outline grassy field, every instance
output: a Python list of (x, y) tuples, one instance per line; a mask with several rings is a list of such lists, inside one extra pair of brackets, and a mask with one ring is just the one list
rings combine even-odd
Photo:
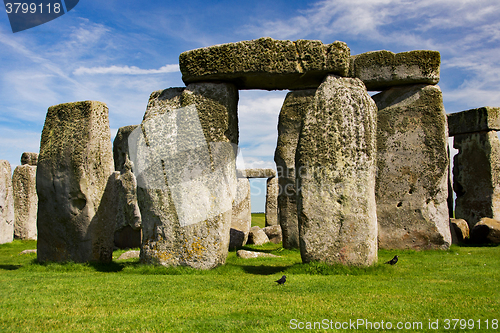
[(265, 213), (252, 213), (252, 226), (259, 226), (260, 228), (264, 228), (265, 226)]
[[(0, 332), (291, 332), (296, 331), (321, 332), (334, 332), (336, 327), (346, 332), (356, 328), (361, 331), (393, 327), (385, 331), (482, 332), (498, 332), (500, 316), (500, 247), (453, 247), (448, 251), (379, 251), (379, 263), (370, 268), (349, 268), (316, 263), (302, 264), (299, 251), (284, 250), (280, 245), (247, 246), (249, 250), (259, 250), (276, 254), (279, 258), (239, 259), (234, 251), (229, 253), (226, 265), (207, 271), (198, 271), (184, 267), (170, 268), (141, 265), (136, 258), (120, 262), (115, 259), (125, 251), (115, 251), (113, 263), (108, 265), (78, 264), (37, 264), (35, 254), (18, 254), (23, 250), (36, 248), (36, 241), (16, 241), (0, 246)], [(395, 266), (383, 265), (396, 254), (401, 257)], [(287, 281), (282, 287), (273, 282), (283, 275), (287, 275)], [(438, 330), (428, 330), (431, 324)], [(465, 319), (456, 322), (451, 319)]]

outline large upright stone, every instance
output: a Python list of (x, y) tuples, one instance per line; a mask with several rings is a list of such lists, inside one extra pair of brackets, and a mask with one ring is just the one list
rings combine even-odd
[(217, 81), (232, 82), (240, 89), (265, 89), (269, 90), (282, 89), (301, 89), (318, 87), (327, 74), (347, 75), (350, 61), (350, 51), (346, 44), (338, 41), (325, 46), (321, 41), (311, 40), (299, 40), (294, 42), (287, 40), (275, 40), (271, 38), (259, 38), (261, 39), (212, 46), (188, 51), (181, 54), (179, 60), (183, 81), (187, 84), (195, 82)]
[(231, 209), (236, 187), (235, 157), (238, 138), (237, 107), (238, 91), (234, 85), (221, 83), (189, 84), (186, 88), (174, 88), (152, 93), (141, 127), (134, 131), (128, 139), (137, 141), (136, 148), (137, 158), (132, 158), (138, 183), (138, 196), (143, 226), (143, 239), (141, 261), (170, 266), (183, 265), (201, 269), (209, 269), (224, 263), (228, 253), (229, 237), (231, 222)]
[(39, 200), (37, 217), (38, 237), (38, 260), (42, 262), (49, 261), (66, 261), (85, 262), (89, 261), (108, 262), (112, 259), (113, 241), (113, 228), (108, 227), (115, 221), (107, 221), (105, 212), (109, 207), (100, 203), (113, 170), (113, 157), (108, 117), (108, 108), (104, 103), (93, 101), (85, 101), (58, 105), (49, 107), (42, 134), (37, 170), (37, 192)]
[(484, 132), (454, 135), (454, 148), (458, 149), (458, 153), (454, 156), (453, 175), (453, 187), (456, 195), (455, 206), (455, 217), (461, 219), (465, 219), (468, 223), (471, 230), (480, 219), (485, 217), (500, 220), (500, 143), (496, 131), (484, 131)]
[(277, 200), (279, 188), (278, 179), (279, 178), (273, 177), (267, 179), (266, 193), (265, 214), (265, 223), (266, 227), (271, 226), (278, 225), (278, 221), (277, 217), (278, 213)]
[(10, 163), (6, 160), (0, 160), (0, 244), (12, 242), (14, 233), (14, 204), (12, 182), (12, 173)]
[(384, 51), (374, 51), (352, 56), (351, 72), (351, 76), (361, 79), (366, 86), (368, 90), (383, 90), (394, 86), (422, 84), (438, 84), (440, 77), (440, 55), (438, 51), (421, 50), (397, 53), (383, 50)]
[(448, 143), (447, 120), (439, 87), (430, 85), (416, 85), (414, 86), (392, 88), (372, 97), (378, 105), (378, 133), (377, 137), (378, 161), (378, 171), (376, 189), (379, 247), (387, 249), (447, 249), (451, 243), (447, 200), (448, 192), (448, 173), (449, 163), (447, 149)]
[(303, 262), (318, 261), (360, 266), (371, 265), (377, 261), (377, 222), (375, 201), (376, 135), (376, 106), (368, 94), (364, 85), (359, 79), (345, 78), (329, 75), (319, 87), (314, 97), (314, 102), (305, 114), (298, 144), (296, 165), (300, 243), (301, 254)]
[(251, 192), (249, 179), (245, 178), (238, 178), (237, 183), (236, 196), (233, 202), (232, 209), (231, 226), (230, 249), (237, 248), (245, 245), (248, 239), (248, 235), (251, 227)]
[(140, 125), (131, 125), (129, 126), (120, 127), (117, 132), (116, 136), (113, 142), (113, 156), (115, 168), (115, 171), (119, 171), (124, 169), (126, 164), (130, 159), (129, 152), (128, 139), (131, 132), (136, 129)]
[(38, 155), (37, 153), (23, 153), (21, 160), (22, 166), (17, 166), (14, 171), (12, 180), (13, 184), (15, 216), (14, 233), (14, 238), (37, 240), (37, 224), (36, 226), (37, 215), (38, 199), (36, 191), (36, 166)]
[(304, 115), (311, 106), (314, 100), (315, 89), (308, 90), (298, 90), (290, 92), (287, 94), (280, 112), (278, 124), (278, 136), (274, 159), (276, 164), (279, 185), (278, 198), (278, 219), (282, 230), (283, 242), (283, 247), (287, 249), (299, 248), (299, 235), (297, 209), (295, 178), (295, 156)]

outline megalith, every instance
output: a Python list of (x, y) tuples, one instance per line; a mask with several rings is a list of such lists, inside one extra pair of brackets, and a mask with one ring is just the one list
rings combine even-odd
[(174, 88), (152, 92), (142, 124), (129, 136), (129, 148), (131, 152), (134, 172), (138, 183), (138, 199), (142, 217), (143, 239), (140, 259), (145, 262), (171, 266), (181, 265), (201, 269), (209, 269), (224, 263), (228, 252), (232, 204), (236, 189), (236, 157), (238, 137), (237, 111), (238, 91), (234, 85), (223, 83), (193, 83), (184, 88)]
[(237, 184), (236, 195), (232, 205), (231, 229), (230, 234), (230, 243), (229, 247), (230, 249), (242, 247), (247, 243), (249, 233), (251, 226), (251, 192), (249, 178), (237, 178)]
[(453, 188), (456, 194), (455, 207), (455, 217), (466, 220), (471, 230), (482, 218), (490, 218), (500, 220), (500, 141), (496, 133), (500, 128), (500, 108), (483, 107), (450, 114), (448, 116), (450, 136), (454, 136), (454, 148), (458, 149), (458, 154), (454, 156), (453, 175)]
[(72, 102), (49, 107), (42, 134), (37, 166), (36, 185), (38, 200), (37, 224), (38, 232), (37, 255), (40, 262), (50, 261), (61, 262), (67, 261), (84, 262), (110, 262), (112, 258), (114, 221), (106, 218), (109, 206), (101, 202), (114, 167), (107, 106), (103, 103), (95, 101)]
[(266, 187), (266, 192), (265, 215), (265, 226), (273, 226), (278, 224), (278, 220), (277, 217), (278, 213), (277, 200), (279, 188), (278, 182), (278, 178), (274, 177), (267, 178)]
[(0, 244), (8, 243), (13, 241), (14, 229), (14, 203), (12, 183), (12, 173), (10, 163), (6, 160), (0, 160)]
[(142, 243), (142, 224), (140, 211), (137, 198), (137, 182), (132, 170), (132, 164), (130, 159), (128, 141), (131, 132), (139, 126), (137, 125), (132, 125), (119, 128), (116, 136), (113, 142), (113, 150), (115, 169), (118, 173), (115, 177), (117, 182), (116, 201), (117, 210), (116, 211), (116, 223), (114, 235), (114, 243), (116, 247), (123, 249), (140, 247)]
[(298, 143), (296, 156), (297, 196), (297, 212), (299, 220), (300, 249), (303, 262), (319, 261), (348, 265), (365, 266), (377, 262), (377, 222), (375, 200), (376, 136), (376, 107), (361, 80), (353, 78), (344, 78), (329, 74), (318, 88), (312, 104), (305, 113)]
[(447, 200), (448, 192), (448, 176), (449, 164), (447, 148), (448, 142), (447, 120), (439, 87), (432, 85), (412, 85), (410, 86), (394, 87), (373, 96), (378, 108), (377, 161), (378, 170), (376, 186), (376, 194), (379, 248), (388, 249), (447, 249), (451, 243)]
[(37, 240), (37, 228), (36, 224), (37, 216), (38, 198), (36, 192), (36, 166), (38, 155), (37, 153), (23, 153), (21, 159), (22, 165), (16, 167), (13, 174), (12, 178), (14, 198), (15, 220), (14, 227), (14, 237), (20, 239), (26, 239)]
[(283, 247), (287, 249), (299, 248), (299, 236), (296, 193), (295, 162), (295, 156), (304, 115), (311, 106), (317, 89), (308, 89), (306, 90), (296, 90), (288, 93), (285, 99), (279, 115), (278, 128), (278, 136), (274, 159), (276, 164), (279, 187), (278, 194), (278, 220), (281, 227), (283, 240)]

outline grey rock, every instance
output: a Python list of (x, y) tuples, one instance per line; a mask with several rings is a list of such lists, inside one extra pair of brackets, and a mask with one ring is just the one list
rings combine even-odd
[(26, 250), (23, 250), (23, 251), (19, 253), (19, 255), (30, 254), (36, 254), (37, 252), (37, 250), (35, 249), (30, 249)]
[(264, 257), (278, 257), (278, 256), (268, 253), (253, 251), (242, 250), (238, 250), (237, 252), (237, 256), (244, 259), (248, 259)]
[(260, 227), (256, 226), (255, 226), (250, 229), (248, 240), (248, 243), (251, 244), (258, 245), (262, 245), (270, 241), (266, 234)]
[(140, 251), (138, 250), (132, 250), (125, 252), (121, 254), (119, 258), (116, 260), (124, 260), (131, 259), (140, 258)]
[(281, 242), (282, 242), (282, 231), (280, 225), (275, 225), (271, 226), (268, 226), (262, 229), (267, 236), (270, 242), (277, 244)]
[(237, 177), (240, 178), (269, 178), (276, 177), (276, 171), (273, 169), (268, 169), (270, 168), (266, 169), (237, 169)]
[(277, 200), (279, 189), (278, 178), (275, 177), (267, 179), (266, 195), (265, 212), (265, 226), (271, 226), (278, 225), (278, 216), (277, 218), (278, 213)]
[(383, 50), (384, 51), (374, 51), (352, 56), (351, 76), (361, 79), (366, 86), (368, 90), (383, 90), (392, 87), (404, 85), (427, 84), (438, 84), (440, 76), (440, 54), (436, 51), (421, 50), (397, 53)]
[(21, 165), (26, 165), (35, 166), (37, 165), (38, 157), (38, 153), (28, 152), (24, 152), (21, 157)]
[(24, 164), (15, 168), (12, 178), (14, 198), (15, 219), (14, 228), (14, 237), (20, 239), (26, 239), (37, 240), (37, 219), (38, 199), (36, 191), (36, 171), (37, 167), (29, 164)]
[(13, 241), (14, 229), (14, 221), (15, 217), (14, 212), (14, 199), (13, 194), (12, 179), (11, 177), (12, 173), (10, 163), (6, 160), (0, 160), (0, 244), (8, 243)]
[(124, 169), (130, 169), (130, 165), (126, 167), (126, 164), (130, 161), (128, 141), (129, 136), (132, 131), (136, 129), (140, 125), (132, 125), (128, 126), (125, 126), (118, 129), (117, 133), (113, 142), (113, 156), (115, 168), (116, 171), (120, 171)]
[(461, 134), (473, 133), (485, 131), (500, 131), (500, 107), (482, 107), (478, 108), (449, 114), (448, 115), (448, 120), (449, 136), (453, 136)]
[[(129, 145), (138, 152), (136, 158), (131, 158), (138, 184), (138, 199), (141, 212), (143, 235), (141, 258), (143, 262), (172, 266), (183, 265), (201, 269), (209, 269), (224, 263), (228, 254), (232, 204), (236, 187), (235, 157), (238, 138), (237, 107), (238, 91), (234, 85), (222, 83), (189, 84), (186, 88), (173, 88), (152, 93), (148, 105), (141, 127), (129, 135)], [(131, 145), (131, 139), (137, 141)]]
[(246, 244), (251, 225), (251, 196), (249, 179), (244, 178), (238, 178), (237, 182), (236, 195), (232, 207), (230, 238), (229, 248), (232, 249), (241, 247)]
[(454, 146), (458, 151), (454, 158), (453, 171), (453, 187), (456, 195), (455, 204), (455, 214), (456, 218), (466, 219), (471, 229), (482, 217), (487, 217), (500, 220), (500, 142), (496, 131), (483, 132), (457, 135), (454, 138)]
[(364, 85), (359, 79), (345, 78), (329, 75), (316, 91), (312, 105), (305, 115), (297, 149), (296, 162), (300, 248), (303, 262), (319, 261), (360, 266), (371, 265), (377, 261), (377, 222), (375, 202), (376, 132), (376, 106), (368, 94)]
[(452, 244), (458, 244), (469, 238), (469, 228), (468, 224), (465, 220), (461, 219), (450, 218), (450, 228), (452, 239)]
[(447, 249), (451, 243), (447, 200), (448, 194), (448, 177), (449, 163), (447, 149), (448, 145), (447, 120), (439, 87), (431, 85), (417, 85), (405, 87), (391, 88), (373, 97), (378, 107), (377, 163), (378, 167), (376, 190), (379, 247), (386, 249)]
[(310, 40), (299, 40), (294, 42), (286, 40), (275, 40), (271, 38), (262, 38), (254, 40), (218, 45), (193, 50), (182, 53), (179, 58), (179, 62), (183, 80), (187, 84), (194, 82), (209, 81), (219, 81), (232, 82), (240, 89), (265, 89), (269, 90), (282, 89), (295, 89), (314, 88), (320, 85), (324, 77), (331, 73), (343, 76), (347, 76), (350, 59), (350, 51), (345, 43), (337, 41), (331, 44), (325, 45), (320, 41)]
[(40, 151), (37, 167), (37, 192), (39, 201), (37, 218), (38, 238), (38, 261), (110, 262), (112, 260), (114, 220), (107, 220), (105, 211), (111, 208), (102, 203), (104, 194), (109, 184), (108, 180), (113, 172), (113, 162), (108, 115), (108, 109), (104, 103), (93, 101), (84, 101), (53, 106), (48, 109), (41, 140)]
[(295, 157), (302, 123), (304, 116), (313, 103), (316, 90), (312, 89), (309, 90), (298, 90), (290, 92), (287, 94), (280, 112), (278, 124), (278, 136), (274, 159), (276, 164), (279, 184), (278, 197), (278, 219), (282, 230), (283, 242), (283, 247), (287, 249), (299, 248), (299, 235), (297, 209), (297, 202), (296, 198), (297, 194), (295, 184)]
[(475, 224), (471, 231), (471, 238), (474, 242), (479, 243), (487, 243), (500, 244), (500, 221), (494, 219), (488, 218), (482, 218), (479, 222)]
[(140, 247), (142, 243), (142, 223), (141, 214), (137, 198), (137, 181), (131, 169), (124, 167), (120, 172), (116, 172), (117, 184), (116, 199), (117, 211), (115, 231), (114, 235), (115, 243), (114, 241), (115, 246), (122, 249)]

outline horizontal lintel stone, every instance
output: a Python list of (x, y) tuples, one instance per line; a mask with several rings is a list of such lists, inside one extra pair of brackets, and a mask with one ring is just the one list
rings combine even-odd
[(276, 177), (276, 171), (273, 169), (268, 169), (270, 168), (266, 169), (237, 169), (236, 172), (238, 178), (271, 178)]
[(500, 107), (479, 107), (481, 108), (472, 109), (460, 112), (448, 114), (448, 118), (449, 136), (453, 136), (461, 134), (473, 133), (485, 131), (500, 131)]

